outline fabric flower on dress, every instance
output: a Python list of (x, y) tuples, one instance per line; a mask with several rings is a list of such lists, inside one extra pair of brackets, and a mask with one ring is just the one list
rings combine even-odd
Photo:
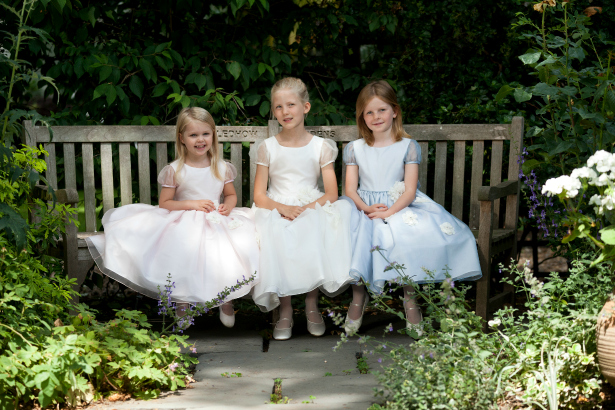
[(412, 211), (408, 210), (402, 216), (402, 218), (403, 222), (410, 226), (415, 226), (418, 222), (418, 215)]
[(219, 224), (222, 222), (222, 218), (221, 217), (218, 213), (211, 212), (206, 215), (206, 219), (215, 224)]
[(232, 230), (237, 228), (243, 226), (243, 222), (241, 220), (233, 219), (232, 221), (228, 223), (228, 228)]
[(453, 225), (448, 222), (446, 222), (442, 224), (441, 223), (440, 228), (441, 230), (444, 234), (449, 235), (453, 235), (455, 234), (455, 230), (453, 226)]
[(333, 227), (336, 228), (339, 224), (341, 219), (340, 214), (337, 208), (332, 205), (328, 200), (324, 206), (322, 206), (323, 211), (332, 216), (333, 218)]
[(314, 202), (324, 195), (317, 189), (309, 186), (305, 186), (300, 188), (297, 192), (297, 199), (301, 204), (302, 206)]
[(405, 183), (402, 181), (397, 181), (391, 188), (388, 192), (389, 197), (390, 197), (394, 204), (397, 200), (398, 200), (405, 191)]

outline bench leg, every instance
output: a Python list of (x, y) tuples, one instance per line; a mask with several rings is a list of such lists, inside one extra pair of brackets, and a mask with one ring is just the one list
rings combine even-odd
[[(81, 285), (84, 281), (87, 273), (93, 264), (93, 261), (79, 261), (78, 256), (77, 229), (73, 223), (67, 223), (66, 228), (66, 234), (63, 235), (64, 251), (64, 266), (66, 274), (69, 279), (73, 278), (77, 279), (76, 284), (73, 285), (73, 291), (78, 292)], [(73, 303), (79, 303), (79, 296), (77, 295), (73, 297)]]
[(489, 306), (489, 301), (491, 274), (491, 254), (493, 211), (493, 201), (480, 201), (480, 214), (479, 233), (477, 245), (482, 274), (482, 278), (477, 283), (476, 310), (476, 314), (484, 320), (483, 328), (486, 329), (486, 321), (488, 316)]

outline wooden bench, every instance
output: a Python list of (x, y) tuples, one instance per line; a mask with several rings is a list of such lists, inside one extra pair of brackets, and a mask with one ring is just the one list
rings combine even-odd
[[(419, 176), (421, 186), (425, 192), (454, 215), (468, 224), (476, 236), (483, 277), (477, 284), (477, 314), (484, 318), (512, 298), (511, 288), (490, 298), (492, 259), (498, 255), (516, 259), (516, 230), (518, 217), (519, 187), (518, 175), (519, 171), (518, 156), (522, 149), (523, 117), (514, 117), (511, 124), (469, 125), (405, 125), (404, 129), (421, 145), (422, 153)], [(48, 129), (25, 124), (26, 143), (32, 147), (42, 143), (48, 152), (46, 177), (53, 189), (58, 189), (58, 158), (63, 163), (64, 179), (58, 196), (75, 205), (78, 201), (77, 174), (81, 173), (85, 219), (85, 226), (80, 226), (79, 233), (73, 224), (67, 225), (67, 232), (60, 244), (67, 274), (81, 285), (93, 262), (83, 238), (100, 233), (96, 231), (99, 223), (96, 207), (102, 205), (103, 211), (113, 209), (117, 195), (123, 204), (133, 203), (132, 180), (137, 177), (140, 202), (151, 203), (152, 180), (169, 161), (169, 143), (175, 143), (174, 126), (53, 126), (53, 140), (49, 141)], [(242, 143), (252, 144), (279, 132), (278, 121), (272, 120), (265, 126), (217, 127), (220, 144), (230, 142), (230, 162), (239, 170), (248, 166), (250, 185), (249, 204), (251, 204), (256, 166), (255, 161), (243, 156)], [(342, 169), (340, 183), (345, 177), (345, 169), (341, 165), (341, 151), (347, 143), (357, 138), (356, 126), (321, 126), (306, 128), (314, 134), (332, 139), (340, 143), (337, 169)], [(133, 143), (137, 151), (137, 175), (132, 174), (130, 149)], [(238, 196), (238, 204), (245, 204), (242, 194), (242, 178), (237, 178), (234, 183)], [(100, 187), (95, 186), (95, 155), (100, 157)], [(113, 177), (113, 162), (119, 165), (119, 188)], [(76, 169), (76, 154), (81, 151), (82, 169)], [(102, 194), (102, 201), (96, 198), (97, 187)], [(483, 186), (488, 179), (490, 186)], [(503, 174), (506, 182), (501, 183)]]

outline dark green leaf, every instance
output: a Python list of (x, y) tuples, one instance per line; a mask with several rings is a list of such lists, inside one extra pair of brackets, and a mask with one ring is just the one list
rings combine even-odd
[(133, 75), (131, 78), (129, 83), (129, 87), (134, 94), (140, 99), (142, 99), (143, 95), (144, 85), (142, 81), (137, 75)]
[(270, 109), (270, 105), (269, 101), (266, 100), (261, 103), (259, 110), (260, 115), (264, 117), (267, 116), (268, 116)]
[(537, 62), (540, 59), (541, 53), (540, 51), (533, 51), (526, 54), (519, 56), (519, 59), (525, 64), (533, 64)]
[(235, 61), (231, 62), (226, 67), (229, 73), (237, 80), (241, 74), (241, 67), (239, 63)]
[(102, 82), (108, 78), (111, 74), (113, 70), (114, 69), (110, 66), (106, 65), (101, 68), (100, 73), (99, 82)]
[(254, 94), (246, 96), (245, 101), (246, 105), (249, 106), (253, 106), (259, 103), (261, 99), (261, 96), (258, 94)]
[(522, 89), (515, 89), (514, 93), (514, 97), (517, 102), (523, 102), (528, 101), (532, 98), (532, 94), (527, 92)]
[(515, 89), (509, 86), (510, 85), (505, 85), (500, 88), (500, 89), (495, 97), (495, 101), (498, 102), (500, 101), (514, 91)]
[(200, 91), (203, 87), (205, 87), (207, 83), (207, 79), (205, 75), (198, 73), (195, 77), (194, 81)]

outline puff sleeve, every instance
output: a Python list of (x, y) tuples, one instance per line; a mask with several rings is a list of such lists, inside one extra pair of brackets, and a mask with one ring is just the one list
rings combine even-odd
[(338, 154), (338, 150), (336, 142), (330, 139), (323, 139), (323, 143), (321, 149), (320, 161), (319, 162), (321, 168), (329, 164), (334, 162)]
[(419, 144), (414, 140), (410, 140), (404, 160), (404, 164), (420, 164), (421, 160), (421, 148)]
[(256, 164), (264, 166), (269, 167), (270, 162), (270, 158), (269, 154), (265, 140), (264, 140), (254, 144), (253, 145), (250, 151), (250, 156), (252, 159), (255, 154), (256, 156)]
[(343, 163), (346, 165), (357, 165), (354, 150), (354, 146), (353, 141), (348, 143), (344, 149), (343, 154)]
[(161, 171), (157, 179), (158, 183), (162, 185), (162, 187), (177, 188), (178, 184), (175, 177), (175, 171), (171, 165), (166, 165)]
[(224, 183), (226, 184), (234, 181), (237, 176), (237, 171), (235, 167), (231, 163), (225, 162), (226, 168), (224, 179)]

